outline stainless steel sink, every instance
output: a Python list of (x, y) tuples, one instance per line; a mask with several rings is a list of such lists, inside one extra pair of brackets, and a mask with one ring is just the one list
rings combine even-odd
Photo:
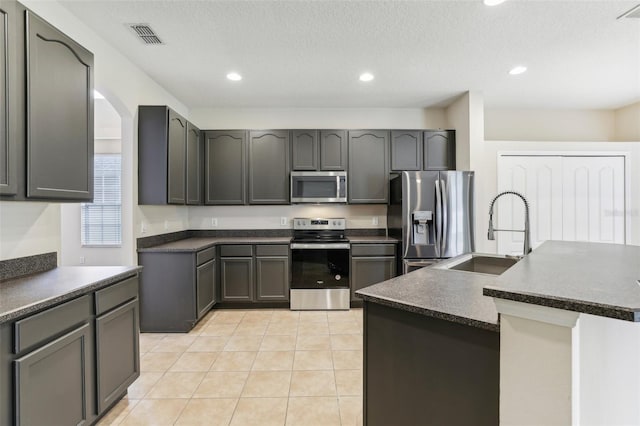
[(479, 253), (468, 253), (438, 263), (431, 267), (435, 269), (445, 269), (496, 275), (500, 275), (520, 260), (520, 258), (511, 256)]

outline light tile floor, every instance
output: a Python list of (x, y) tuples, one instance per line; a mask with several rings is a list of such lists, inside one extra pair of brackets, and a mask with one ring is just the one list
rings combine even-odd
[(362, 425), (362, 339), (363, 321), (361, 308), (348, 311), (309, 311), (269, 310), (212, 310), (189, 334), (140, 334), (141, 376), (129, 389), (128, 394), (100, 421), (99, 425), (115, 424), (130, 425), (274, 425)]

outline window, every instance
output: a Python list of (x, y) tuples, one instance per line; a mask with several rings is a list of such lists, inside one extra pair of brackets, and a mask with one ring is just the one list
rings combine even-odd
[(121, 154), (95, 154), (94, 159), (94, 203), (83, 203), (81, 207), (81, 240), (83, 246), (120, 246), (122, 241), (121, 234)]

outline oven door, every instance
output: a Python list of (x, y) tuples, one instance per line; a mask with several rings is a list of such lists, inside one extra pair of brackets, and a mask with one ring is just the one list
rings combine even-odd
[(291, 289), (320, 289), (349, 288), (349, 243), (306, 243), (291, 243), (292, 273)]

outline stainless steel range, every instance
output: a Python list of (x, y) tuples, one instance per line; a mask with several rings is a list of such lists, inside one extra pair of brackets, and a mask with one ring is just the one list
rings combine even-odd
[(348, 310), (350, 305), (349, 266), (349, 255), (350, 245), (345, 236), (346, 220), (342, 218), (325, 219), (321, 218), (294, 218), (294, 235), (291, 243), (292, 269), (292, 278), (290, 294), (290, 306), (292, 310)]

